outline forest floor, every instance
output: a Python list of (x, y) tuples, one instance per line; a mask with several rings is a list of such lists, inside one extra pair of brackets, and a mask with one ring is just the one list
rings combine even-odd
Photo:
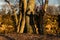
[(54, 36), (43, 35), (35, 34), (29, 34), (23, 33), (25, 34), (13, 33), (10, 33), (6, 34), (0, 34), (0, 40), (60, 40), (60, 37)]

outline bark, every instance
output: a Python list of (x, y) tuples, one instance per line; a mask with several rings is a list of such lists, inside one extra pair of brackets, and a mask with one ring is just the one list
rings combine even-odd
[(18, 25), (18, 20), (17, 15), (15, 9), (14, 10), (15, 19), (16, 21), (16, 25)]
[(26, 12), (27, 16), (26, 14), (26, 20), (27, 32), (29, 33), (33, 33), (34, 31), (33, 30), (33, 26), (35, 25), (30, 25), (30, 20), (34, 20), (32, 19), (30, 19), (31, 11), (33, 15), (34, 12), (35, 0), (28, 0), (27, 9), (29, 11)]
[(45, 1), (44, 9), (45, 13), (48, 6), (48, 0), (45, 0)]
[(22, 5), (23, 8), (22, 11), (23, 19), (21, 23), (21, 26), (20, 33), (23, 33), (24, 32), (25, 24), (25, 15), (27, 4), (27, 0), (22, 0), (23, 5), (22, 3), (23, 7)]
[(17, 33), (21, 32), (20, 31), (20, 27), (22, 18), (22, 0), (20, 0), (19, 3), (19, 17), (17, 29)]
[(17, 33), (21, 32), (20, 31), (21, 26), (20, 28), (22, 17), (22, 13), (20, 12), (21, 13), (19, 17), (19, 20), (17, 28)]
[(20, 33), (23, 33), (24, 32), (25, 22), (25, 17), (23, 17), (23, 19), (21, 23), (22, 23), (21, 26)]

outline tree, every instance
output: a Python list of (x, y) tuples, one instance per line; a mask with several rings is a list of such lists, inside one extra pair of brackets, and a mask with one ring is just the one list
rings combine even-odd
[(22, 8), (23, 7), (22, 11), (24, 12), (22, 12), (23, 18), (22, 16), (23, 19), (21, 23), (21, 26), (20, 33), (23, 33), (24, 32), (25, 24), (25, 14), (27, 6), (27, 0), (22, 0), (22, 6), (23, 4)]
[[(30, 21), (34, 19), (30, 19), (32, 13), (32, 16), (34, 15), (34, 12), (35, 0), (28, 0), (27, 9), (27, 14), (26, 12), (27, 16), (26, 14), (26, 20), (27, 32), (29, 33), (33, 33), (34, 32), (33, 29), (34, 26), (30, 24)], [(33, 18), (34, 17), (32, 17), (32, 18)]]

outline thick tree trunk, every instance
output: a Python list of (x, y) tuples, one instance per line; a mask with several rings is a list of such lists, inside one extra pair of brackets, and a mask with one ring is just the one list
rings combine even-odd
[(34, 25), (30, 25), (30, 21), (34, 19), (30, 19), (31, 15), (31, 11), (33, 15), (34, 12), (35, 0), (28, 0), (28, 4), (27, 9), (28, 10), (26, 14), (28, 14), (26, 16), (26, 20), (27, 32), (29, 33), (33, 33), (34, 31), (33, 32), (33, 27), (32, 26)]
[(28, 16), (26, 16), (26, 21), (27, 33), (33, 33), (33, 30), (30, 24), (30, 17)]

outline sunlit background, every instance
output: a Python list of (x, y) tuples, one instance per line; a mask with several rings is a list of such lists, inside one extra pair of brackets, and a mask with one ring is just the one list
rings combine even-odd
[[(60, 5), (60, 0), (49, 0), (49, 3), (47, 4), (52, 5)], [(37, 5), (41, 4), (37, 1), (39, 0), (36, 0)], [(42, 0), (44, 1), (46, 0)]]
[[(1, 6), (7, 4), (4, 0), (0, 0), (0, 9), (3, 7)], [(16, 3), (16, 0), (9, 0), (11, 4), (15, 4)], [(17, 0), (18, 3), (19, 0)]]
[[(60, 0), (49, 0), (48, 6), (49, 5), (57, 6), (60, 5)], [(3, 0), (0, 0), (0, 9), (2, 9), (2, 5), (8, 4)], [(9, 0), (11, 4), (14, 4), (12, 5), (16, 4), (16, 1), (19, 2), (19, 0)], [(36, 2), (37, 6), (39, 6), (41, 4), (37, 1), (39, 0), (34, 1)], [(44, 1), (46, 0), (42, 0)]]
[[(60, 0), (49, 0), (49, 5), (60, 5)], [(5, 4), (4, 0), (0, 0), (0, 8), (1, 10), (1, 5)], [(14, 4), (15, 4), (16, 0), (11, 0), (9, 1)], [(36, 4), (38, 5), (41, 4), (37, 1), (39, 0), (36, 0)], [(46, 0), (42, 0), (44, 1)], [(17, 0), (18, 1), (20, 0)]]

